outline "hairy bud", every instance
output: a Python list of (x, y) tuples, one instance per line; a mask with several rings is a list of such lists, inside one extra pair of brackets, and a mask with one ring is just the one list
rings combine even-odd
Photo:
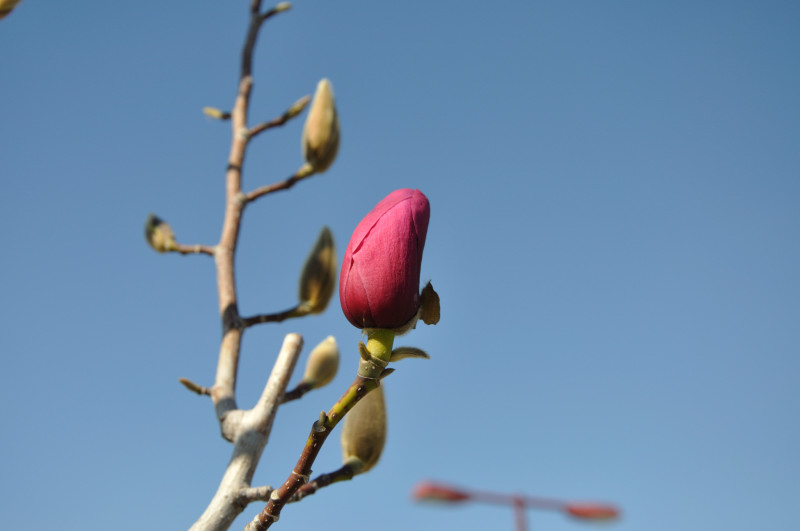
[(357, 403), (345, 417), (341, 437), (341, 442), (344, 463), (352, 466), (355, 474), (363, 473), (373, 468), (380, 458), (386, 439), (387, 426), (386, 409), (383, 388), (379, 387), (370, 392)]
[(339, 350), (334, 336), (329, 336), (314, 348), (309, 356), (305, 369), (303, 381), (311, 386), (311, 388), (319, 388), (324, 386), (331, 382), (337, 373), (339, 362)]
[(151, 213), (146, 220), (145, 229), (145, 236), (148, 243), (155, 251), (162, 253), (171, 251), (176, 249), (176, 243), (173, 231), (168, 224)]
[(16, 6), (21, 0), (0, 0), (0, 19), (6, 17)]
[(324, 227), (321, 231), (315, 244), (306, 260), (300, 277), (299, 290), (299, 298), (301, 305), (311, 313), (317, 314), (323, 312), (327, 306), (333, 294), (336, 282), (337, 267), (336, 258), (336, 252), (333, 237), (328, 227)]
[(332, 86), (328, 79), (322, 79), (318, 84), (304, 128), (302, 138), (302, 147), (303, 157), (316, 173), (325, 172), (335, 160), (339, 145), (340, 133), (338, 116), (336, 110)]

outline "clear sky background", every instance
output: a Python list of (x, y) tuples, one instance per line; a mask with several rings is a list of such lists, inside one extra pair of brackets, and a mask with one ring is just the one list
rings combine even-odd
[[(243, 315), (282, 310), (295, 304), (298, 271), (321, 226), (331, 226), (341, 257), (354, 226), (377, 201), (396, 188), (419, 188), (430, 198), (432, 213), (422, 271), (442, 297), (442, 323), (417, 329), (397, 342), (429, 350), (432, 361), (403, 361), (386, 383), (390, 427), (384, 455), (376, 470), (286, 508), (279, 528), (365, 530), (514, 529), (511, 510), (470, 505), (455, 508), (414, 504), (408, 495), (416, 481), (431, 478), (481, 489), (618, 503), (625, 516), (607, 530), (797, 530), (800, 489), (800, 64), (800, 7), (795, 1), (707, 1), (327, 2), (298, 0), (293, 10), (267, 23), (257, 48), (251, 120), (270, 120), (328, 76), (336, 92), (342, 127), (340, 157), (328, 172), (254, 204), (245, 214), (237, 265)], [(186, 392), (177, 378), (212, 384), (220, 334), (213, 263), (207, 256), (156, 255), (144, 242), (143, 223), (151, 210), (170, 222), (181, 242), (214, 244), (219, 236), (230, 127), (202, 116), (202, 106), (230, 107), (235, 93), (248, 1), (24, 2), (0, 24), (0, 237), (2, 244), (0, 510), (3, 529), (186, 529), (214, 494), (232, 447), (221, 438), (210, 400)], [(251, 329), (245, 336), (238, 391), (239, 406), (250, 407), (260, 393), (284, 334), (299, 331), (309, 349), (331, 333), (342, 347), (342, 369), (332, 385), (282, 408), (254, 483), (278, 484), (287, 476), (319, 411), (330, 407), (355, 374), (359, 332), (344, 319), (336, 297), (324, 315)], [(252, 142), (243, 176), (247, 190), (285, 178), (299, 166), (301, 118)], [(586, 527), (561, 515), (529, 511), (531, 529), (557, 531)], [(313, 467), (318, 474), (340, 466), (337, 432)], [(254, 503), (232, 527), (240, 530), (262, 506)]]

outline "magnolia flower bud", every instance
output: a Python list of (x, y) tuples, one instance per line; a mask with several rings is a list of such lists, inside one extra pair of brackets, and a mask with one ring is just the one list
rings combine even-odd
[(339, 351), (338, 346), (333, 336), (329, 336), (314, 348), (309, 356), (305, 369), (304, 376), (302, 381), (310, 385), (311, 388), (319, 388), (324, 386), (331, 382), (337, 373), (339, 362)]
[(302, 147), (303, 157), (316, 173), (325, 172), (334, 161), (338, 150), (340, 136), (338, 116), (335, 105), (333, 90), (330, 81), (323, 78), (318, 84), (305, 124), (302, 137)]
[(323, 312), (329, 303), (335, 288), (337, 267), (336, 260), (336, 252), (333, 237), (328, 227), (324, 227), (321, 231), (315, 244), (306, 260), (300, 277), (299, 290), (299, 298), (302, 307), (315, 314)]
[(6, 17), (16, 6), (21, 0), (0, 0), (0, 19)]
[(366, 215), (354, 231), (345, 253), (340, 279), (339, 291), (341, 305), (346, 318), (357, 328), (400, 329), (416, 318), (420, 303), (419, 287), (421, 262), (430, 215), (429, 200), (418, 190), (402, 189), (391, 193)]
[(357, 403), (345, 417), (341, 437), (341, 443), (344, 463), (351, 465), (355, 474), (366, 472), (372, 468), (378, 462), (385, 443), (387, 428), (385, 400), (382, 387), (378, 387), (370, 392)]
[(156, 251), (162, 253), (175, 250), (177, 246), (173, 232), (170, 225), (151, 213), (146, 220), (145, 231), (146, 240), (151, 247)]

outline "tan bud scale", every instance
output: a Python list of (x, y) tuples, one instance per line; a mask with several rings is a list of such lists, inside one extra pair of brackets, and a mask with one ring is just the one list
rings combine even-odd
[(340, 358), (338, 346), (333, 336), (329, 336), (314, 348), (309, 356), (305, 369), (303, 381), (309, 384), (314, 388), (319, 388), (324, 386), (331, 382), (337, 373)]
[(303, 156), (306, 161), (316, 172), (321, 173), (327, 170), (335, 159), (338, 150), (340, 136), (338, 115), (336, 110), (332, 86), (328, 79), (322, 79), (318, 84), (304, 128), (302, 138), (302, 144)]
[(378, 387), (370, 392), (356, 404), (353, 408), (345, 417), (341, 437), (341, 441), (344, 463), (353, 465), (356, 474), (365, 472), (373, 468), (380, 458), (386, 440), (387, 426), (385, 399), (382, 387)]
[(301, 305), (306, 306), (310, 313), (318, 314), (324, 311), (332, 297), (335, 287), (337, 272), (336, 252), (333, 237), (328, 227), (324, 227), (321, 232), (305, 263), (300, 277), (299, 290), (299, 298)]
[(21, 0), (0, 0), (0, 19), (6, 17), (16, 6)]
[(170, 225), (151, 213), (146, 220), (145, 231), (146, 240), (151, 247), (158, 252), (162, 253), (174, 250), (177, 246), (173, 232)]

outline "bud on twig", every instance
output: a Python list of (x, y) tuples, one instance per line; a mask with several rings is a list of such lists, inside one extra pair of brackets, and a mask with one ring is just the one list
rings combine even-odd
[(145, 234), (147, 242), (155, 251), (163, 253), (175, 250), (177, 246), (173, 232), (170, 226), (165, 222), (153, 214), (150, 214), (146, 221), (145, 230)]
[(359, 328), (399, 329), (414, 324), (420, 304), (419, 284), (421, 263), (430, 215), (430, 206), (427, 198), (419, 190), (401, 189), (391, 193), (381, 201), (363, 218), (354, 231), (346, 250), (341, 272), (339, 288), (340, 302), (346, 318), (355, 326)]
[(0, 0), (0, 19), (6, 17), (16, 6), (21, 0)]
[(337, 268), (335, 247), (333, 237), (328, 227), (324, 227), (321, 231), (315, 244), (306, 260), (300, 277), (299, 292), (300, 305), (310, 313), (318, 314), (325, 310), (334, 292)]
[(337, 373), (340, 358), (338, 346), (333, 336), (329, 336), (315, 347), (309, 356), (305, 369), (304, 376), (302, 381), (307, 384), (312, 388), (319, 388), (324, 386), (331, 382)]
[(306, 120), (302, 137), (302, 147), (303, 157), (316, 173), (321, 173), (327, 170), (335, 159), (339, 145), (340, 134), (338, 117), (335, 105), (333, 90), (330, 81), (323, 78), (318, 84), (309, 113)]
[(386, 410), (383, 388), (379, 386), (360, 400), (345, 417), (341, 437), (341, 442), (343, 454), (343, 463), (351, 466), (355, 474), (367, 472), (378, 462), (385, 444), (387, 427)]
[(227, 120), (231, 118), (230, 112), (226, 112), (214, 107), (203, 107), (203, 113), (208, 117), (220, 120)]

